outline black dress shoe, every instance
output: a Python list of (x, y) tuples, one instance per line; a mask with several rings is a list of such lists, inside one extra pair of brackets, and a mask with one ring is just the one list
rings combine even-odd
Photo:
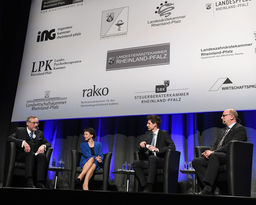
[(30, 178), (28, 179), (27, 180), (26, 187), (31, 188), (36, 188), (34, 184), (32, 179)]
[(45, 183), (39, 182), (36, 184), (37, 189), (38, 188), (45, 189), (46, 188), (44, 184)]
[(151, 184), (147, 184), (144, 189), (143, 192), (152, 192), (153, 185)]
[(75, 183), (75, 188), (77, 189), (81, 189), (82, 185), (82, 181), (78, 178), (76, 178)]
[(207, 184), (201, 192), (199, 192), (199, 195), (212, 195), (213, 194), (212, 187), (208, 185)]

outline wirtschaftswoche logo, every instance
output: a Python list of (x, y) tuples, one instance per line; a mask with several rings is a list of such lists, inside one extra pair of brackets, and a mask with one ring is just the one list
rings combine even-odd
[(185, 99), (184, 98), (189, 96), (189, 89), (187, 88), (176, 88), (172, 85), (171, 87), (171, 83), (170, 80), (164, 80), (163, 83), (155, 85), (154, 87), (155, 89), (151, 91), (142, 91), (136, 92), (136, 96), (135, 94), (134, 99), (135, 100), (139, 103), (143, 104), (160, 103), (180, 102), (181, 102)]
[[(151, 26), (152, 27), (156, 27), (170, 25), (182, 23), (183, 19), (185, 19), (186, 15), (175, 15), (174, 13), (177, 9), (174, 3), (167, 1), (163, 1), (165, 2), (162, 2), (155, 7), (153, 12), (151, 13), (154, 14), (151, 18), (152, 19), (147, 20), (147, 24)], [(176, 13), (179, 12), (178, 10)]]
[(74, 31), (74, 30), (73, 26), (64, 26), (66, 27), (54, 28), (45, 30), (41, 30), (37, 32), (36, 41), (37, 43), (42, 42), (57, 40), (71, 38), (73, 38), (81, 36), (83, 34), (79, 31)]
[(33, 76), (37, 76), (48, 75), (52, 74), (57, 71), (65, 69), (70, 68), (75, 65), (83, 63), (81, 62), (83, 61), (79, 59), (73, 60), (68, 60), (64, 58), (56, 58), (54, 59), (49, 59), (34, 61), (32, 62), (32, 66), (30, 75)]
[(231, 79), (227, 77), (223, 77), (225, 78), (218, 78), (210, 88), (209, 91), (228, 91), (241, 90), (256, 89), (256, 83), (254, 84), (234, 84), (232, 80), (231, 82)]
[(129, 11), (129, 7), (120, 7), (122, 8), (117, 8), (103, 11), (102, 14), (101, 22), (101, 26), (100, 37), (103, 38), (112, 36), (125, 35), (127, 34), (128, 30), (128, 21)]
[(223, 11), (232, 9), (236, 9), (249, 7), (252, 0), (219, 0), (212, 3), (209, 2), (205, 4), (205, 6), (206, 10), (220, 12), (218, 11)]

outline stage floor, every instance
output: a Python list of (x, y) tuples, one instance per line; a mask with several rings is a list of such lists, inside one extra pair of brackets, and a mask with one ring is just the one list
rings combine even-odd
[[(41, 203), (46, 204), (53, 202), (56, 204), (56, 202), (68, 202), (87, 203), (92, 200), (93, 201), (88, 203), (96, 204), (102, 203), (105, 204), (126, 204), (139, 202), (143, 202), (143, 204), (151, 204), (157, 202), (161, 202), (165, 203), (168, 202), (185, 204), (204, 203), (204, 202), (212, 204), (219, 203), (247, 203), (256, 203), (256, 198), (248, 197), (238, 197), (214, 195), (212, 196), (204, 196), (189, 194), (174, 194), (152, 193), (125, 192), (101, 191), (95, 191), (63, 190), (42, 189), (16, 188), (1, 188), (0, 191), (1, 201), (6, 202), (16, 201), (18, 202), (25, 201), (24, 199), (27, 197), (31, 199), (32, 196), (34, 202), (35, 201), (39, 200)], [(30, 205), (31, 204), (32, 200), (29, 200)]]

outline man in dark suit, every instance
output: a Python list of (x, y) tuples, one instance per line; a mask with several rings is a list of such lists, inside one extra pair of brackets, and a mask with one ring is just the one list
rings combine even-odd
[[(175, 151), (175, 145), (171, 138), (169, 132), (159, 129), (161, 122), (160, 116), (155, 115), (151, 115), (147, 117), (147, 125), (148, 131), (142, 138), (139, 143), (139, 160), (135, 161), (133, 165), (135, 172), (136, 177), (137, 177), (144, 192), (151, 192), (155, 181), (156, 174), (157, 168), (163, 168), (164, 156), (165, 152), (169, 149)], [(144, 169), (148, 169), (148, 175), (147, 180), (144, 174)]]
[(25, 162), (25, 176), (27, 180), (27, 187), (35, 187), (33, 179), (34, 177), (34, 172), (36, 175), (36, 187), (41, 188), (45, 188), (45, 177), (47, 166), (45, 152), (50, 146), (49, 142), (44, 138), (43, 132), (38, 129), (39, 121), (37, 117), (33, 116), (29, 116), (26, 121), (26, 128), (22, 127), (17, 128), (16, 132), (9, 136), (9, 141), (15, 142), (17, 149), (16, 160), (18, 161)]
[(238, 116), (236, 110), (232, 109), (226, 109), (223, 113), (221, 118), (223, 123), (226, 127), (223, 130), (221, 135), (217, 137), (215, 142), (211, 150), (207, 150), (202, 153), (202, 156), (193, 160), (192, 163), (200, 182), (203, 186), (202, 192), (198, 193), (204, 195), (207, 194), (212, 194), (214, 190), (213, 189), (216, 181), (220, 166), (226, 164), (226, 155), (228, 147), (228, 143), (232, 140), (247, 141), (247, 135), (245, 127), (237, 122)]

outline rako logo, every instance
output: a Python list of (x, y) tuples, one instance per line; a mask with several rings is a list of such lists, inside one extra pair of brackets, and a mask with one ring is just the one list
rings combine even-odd
[(107, 96), (109, 93), (109, 88), (106, 87), (102, 88), (96, 88), (96, 85), (93, 85), (93, 88), (87, 89), (83, 89), (83, 97), (88, 97), (103, 96)]
[(55, 29), (50, 29), (52, 30), (47, 31), (49, 30), (45, 30), (41, 32), (40, 30), (38, 33), (37, 38), (37, 42), (41, 42), (50, 40), (54, 40), (56, 36)]

